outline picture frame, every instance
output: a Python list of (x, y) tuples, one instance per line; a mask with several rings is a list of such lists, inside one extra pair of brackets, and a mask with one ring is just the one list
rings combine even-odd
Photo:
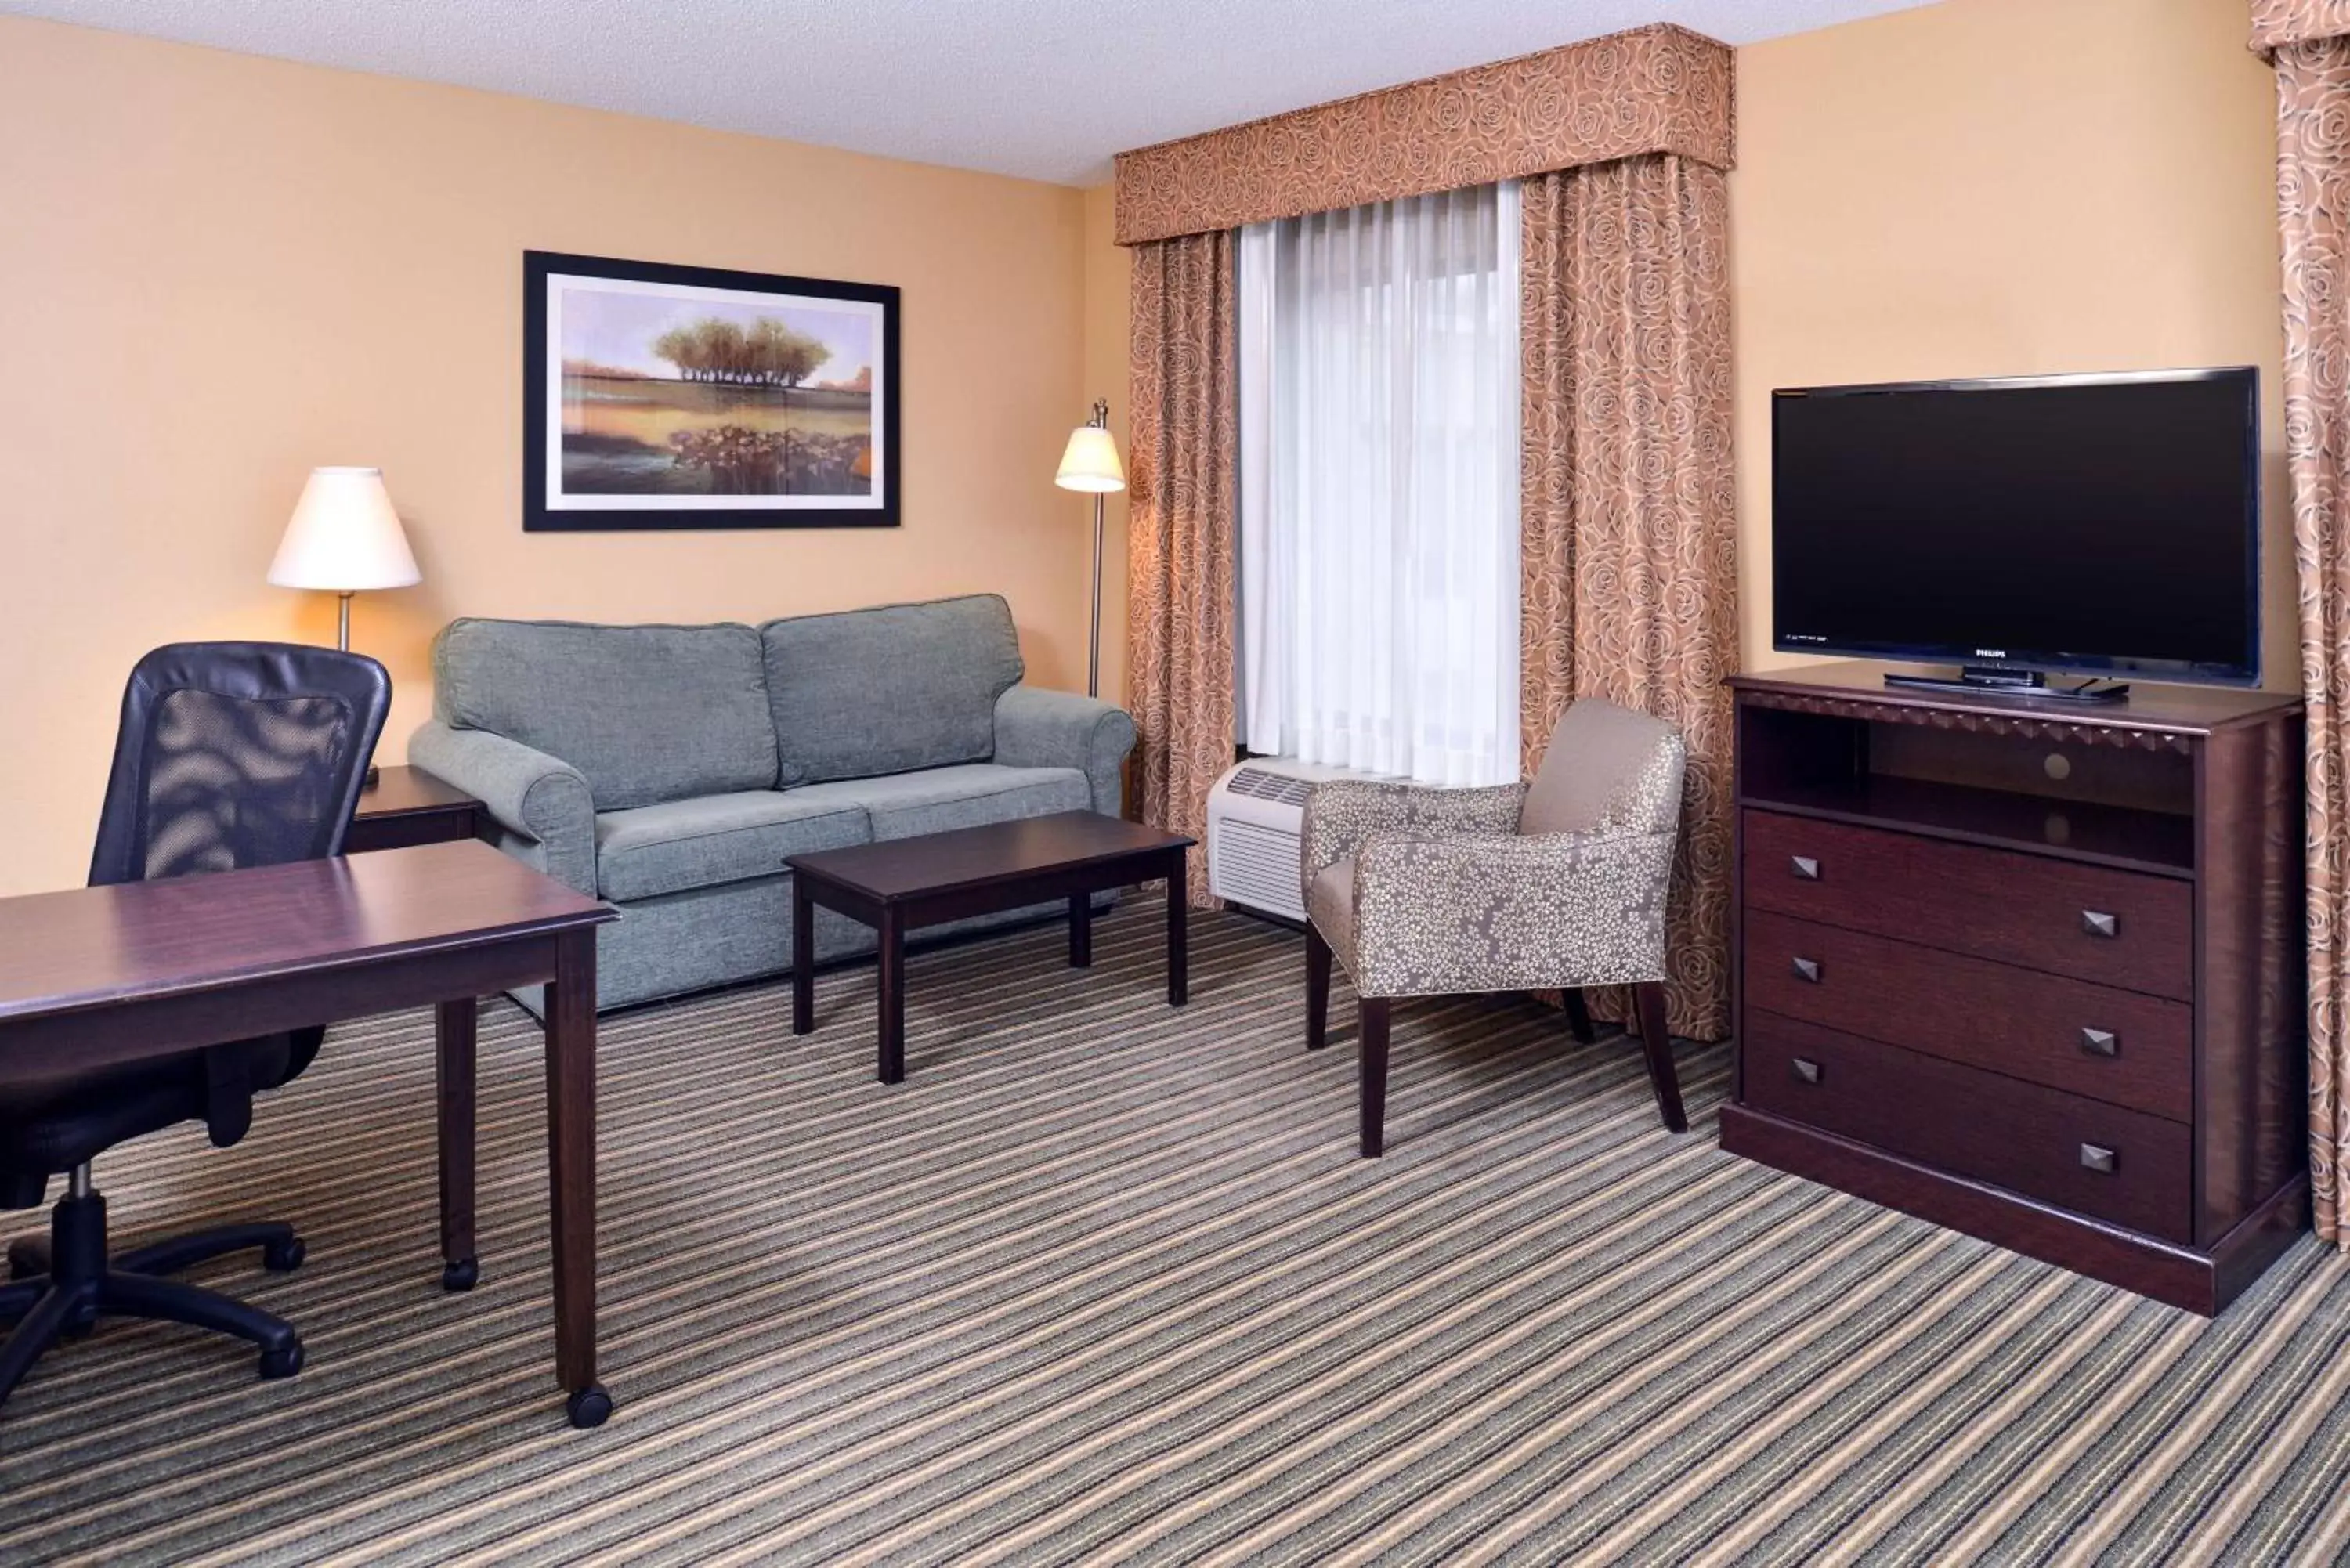
[(550, 532), (899, 526), (903, 440), (899, 419), (899, 288), (883, 286), (529, 250), (525, 254), (525, 531)]

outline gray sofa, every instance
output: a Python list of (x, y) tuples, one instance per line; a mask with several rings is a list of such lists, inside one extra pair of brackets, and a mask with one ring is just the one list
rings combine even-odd
[[(788, 971), (792, 938), (787, 855), (1074, 809), (1119, 812), (1121, 767), (1136, 735), (1130, 717), (1108, 702), (1027, 686), (1008, 605), (999, 596), (975, 597), (743, 625), (613, 626), (463, 618), (445, 628), (434, 644), (435, 716), (411, 739), (409, 760), (484, 801), (504, 851), (622, 910), (599, 934), (598, 1005), (614, 1007)], [(870, 929), (819, 910), (815, 945), (819, 961), (872, 950)], [(935, 929), (931, 935), (1054, 912), (1043, 907)]]

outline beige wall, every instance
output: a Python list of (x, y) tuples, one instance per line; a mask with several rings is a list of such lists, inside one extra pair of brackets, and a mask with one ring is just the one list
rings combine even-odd
[[(1087, 203), (1078, 191), (0, 17), (0, 816), (10, 827), (0, 894), (70, 884), (84, 875), (123, 675), (147, 647), (186, 637), (333, 638), (332, 597), (268, 588), (262, 575), (307, 469), (321, 462), (382, 465), (426, 575), (421, 587), (358, 600), (354, 641), (390, 665), (399, 694), (384, 754), (394, 761), (429, 707), (428, 638), (453, 614), (657, 619), (743, 618), (978, 589), (1007, 594), (1035, 680), (1081, 686), (1087, 638), (1083, 504), (1049, 483), (1061, 445), (1095, 389), (1085, 344)], [(521, 254), (527, 247), (897, 284), (903, 296), (904, 526), (898, 530), (525, 536), (519, 526)]]
[(2267, 511), (2265, 666), (2270, 685), (2297, 687), (2289, 512), (2282, 456), (2278, 236), (2273, 211), (2274, 109), (2270, 70), (2247, 50), (2242, 0), (1947, 0), (1920, 9), (1752, 46), (1739, 51), (1739, 167), (1731, 178), (1742, 645), (1750, 667), (1790, 661), (1769, 650), (1769, 393), (1775, 387), (1962, 376), (2253, 363), (2262, 376)]

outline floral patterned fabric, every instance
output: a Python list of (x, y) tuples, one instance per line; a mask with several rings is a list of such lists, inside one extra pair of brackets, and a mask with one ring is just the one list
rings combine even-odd
[(2256, 50), (2268, 55), (2285, 45), (2329, 40), (2350, 35), (2350, 0), (2251, 0), (2251, 46)]
[(1586, 832), (1520, 833), (1524, 786), (1460, 790), (1348, 781), (1317, 784), (1307, 798), (1301, 868), (1310, 917), (1362, 995), (1378, 997), (1634, 984), (1667, 975), (1667, 909), (1687, 754), (1680, 736), (1666, 724), (1590, 699), (1571, 708), (1545, 767), (1583, 770), (1598, 784), (1586, 794), (1604, 803)]
[[(1730, 701), (1721, 680), (1738, 666), (1726, 181), (1719, 169), (1664, 154), (1547, 174), (1524, 183), (1523, 206), (1522, 731), (1529, 772), (1539, 763), (1561, 714), (1576, 697), (1597, 695), (1671, 722), (1688, 739), (1685, 831), (1673, 880), (1667, 995), (1675, 1034), (1717, 1040), (1729, 1032)], [(1601, 997), (1594, 1011), (1623, 1017), (1625, 998)]]
[(1726, 170), (1734, 144), (1734, 57), (1728, 46), (1676, 26), (1658, 25), (1404, 85), (1121, 154), (1116, 159), (1116, 239), (1128, 245), (1505, 180), (1654, 152), (1669, 152)]
[(2255, 21), (2271, 25), (2279, 106), (2278, 187), (2283, 263), (2285, 437), (2293, 493), (2306, 727), (2310, 1147), (2314, 1218), (2320, 1236), (2350, 1247), (2343, 1175), (2350, 1152), (2350, 1043), (2343, 1035), (2343, 1008), (2349, 996), (2350, 861), (2350, 497), (2343, 472), (2350, 460), (2350, 37), (2333, 36), (2290, 42), (2285, 24), (2320, 22), (2345, 6), (2269, 3), (2255, 5)]
[[(1234, 651), (1237, 433), (1234, 237), (1221, 232), (1139, 246), (1133, 254), (1129, 374), (1128, 706), (1138, 724), (1137, 794), (1140, 818), (1205, 843), (1208, 791), (1234, 758)], [(1193, 904), (1211, 905), (1203, 847), (1191, 850), (1187, 890)]]

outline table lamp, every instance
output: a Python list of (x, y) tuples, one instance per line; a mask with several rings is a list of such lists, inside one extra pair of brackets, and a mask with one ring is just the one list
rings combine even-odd
[[(355, 591), (407, 587), (421, 578), (378, 467), (317, 467), (310, 473), (265, 577), (275, 586), (330, 591), (338, 594), (338, 649), (349, 652), (350, 607)], [(373, 788), (380, 773), (372, 763), (367, 770), (365, 784)]]
[(1087, 695), (1098, 697), (1098, 662), (1105, 495), (1126, 489), (1122, 467), (1113, 438), (1107, 429), (1107, 400), (1096, 399), (1088, 422), (1076, 429), (1068, 441), (1054, 483), (1060, 487), (1093, 494), (1092, 592)]
[(266, 576), (275, 586), (336, 592), (339, 596), (338, 648), (349, 651), (350, 606), (354, 592), (411, 586), (421, 578), (378, 467), (318, 467), (310, 473)]

